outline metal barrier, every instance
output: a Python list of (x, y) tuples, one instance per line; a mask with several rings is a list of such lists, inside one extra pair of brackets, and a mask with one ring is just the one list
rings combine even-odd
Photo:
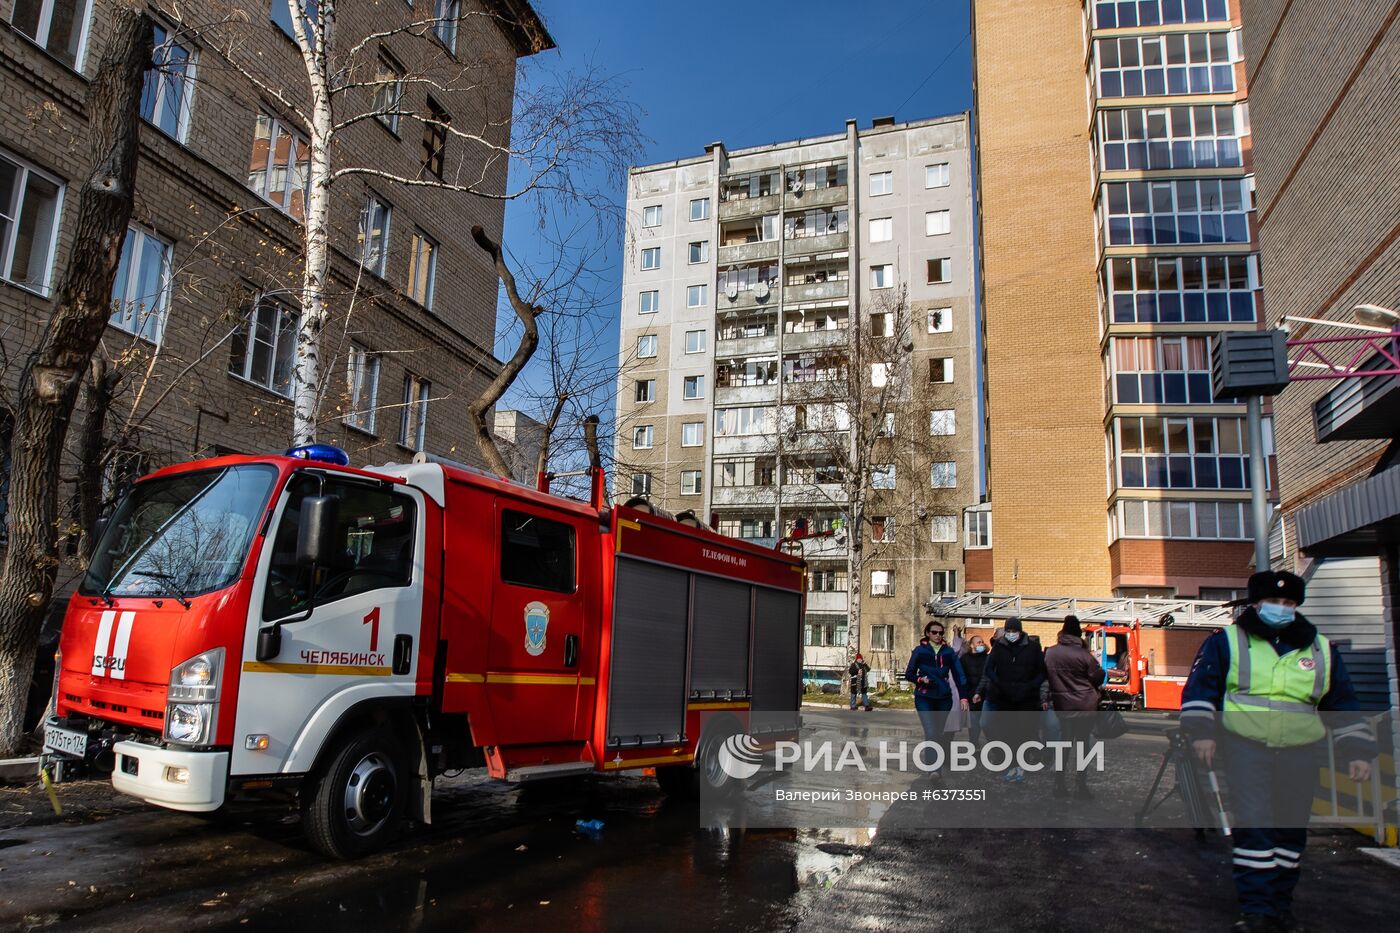
[[(1387, 839), (1387, 806), (1394, 810), (1395, 800), (1385, 801), (1385, 789), (1394, 787), (1393, 781), (1389, 784), (1383, 779), (1381, 763), (1386, 756), (1380, 754), (1372, 761), (1371, 775), (1367, 781), (1359, 784), (1352, 782), (1345, 772), (1339, 770), (1336, 755), (1336, 738), (1330, 729), (1327, 734), (1327, 761), (1322, 783), (1314, 797), (1310, 825), (1328, 825), (1367, 829), (1378, 843), (1384, 844)], [(1388, 718), (1388, 713), (1367, 718), (1373, 734), (1380, 740), (1377, 727)], [(1354, 787), (1354, 793), (1345, 794), (1339, 786), (1344, 783)], [(1394, 762), (1393, 751), (1390, 760)]]

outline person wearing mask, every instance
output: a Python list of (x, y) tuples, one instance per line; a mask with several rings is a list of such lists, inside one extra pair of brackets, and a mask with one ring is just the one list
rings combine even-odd
[[(969, 689), (974, 690), (980, 684), (984, 671), (988, 655), (988, 648), (983, 638), (979, 635), (974, 635), (969, 638), (964, 652), (959, 656)], [(981, 713), (985, 701), (979, 700), (969, 703), (969, 737), (974, 744), (979, 743), (981, 736)]]
[(857, 699), (865, 711), (871, 711), (872, 707), (868, 695), (868, 676), (871, 668), (863, 659), (861, 654), (857, 653), (848, 669), (848, 673), (850, 684), (850, 708), (853, 712), (857, 707)]
[(1318, 712), (1347, 711), (1331, 723), (1338, 765), (1345, 761), (1351, 781), (1368, 781), (1376, 746), (1370, 725), (1359, 713), (1360, 706), (1344, 663), (1334, 644), (1296, 610), (1305, 599), (1305, 582), (1293, 573), (1264, 571), (1249, 577), (1247, 605), (1233, 624), (1213, 634), (1202, 644), (1183, 689), (1180, 724), (1196, 755), (1207, 768), (1222, 760), (1236, 824), (1233, 835), (1233, 878), (1242, 914), (1232, 928), (1237, 933), (1303, 930), (1290, 909), (1307, 839), (1306, 826), (1324, 753), (1327, 728)]
[(970, 705), (966, 696), (967, 680), (956, 652), (944, 643), (944, 623), (934, 619), (925, 626), (924, 637), (912, 652), (905, 674), (905, 679), (914, 684), (914, 699), (926, 740), (937, 743), (942, 736), (947, 713), (953, 708), (953, 684), (956, 684), (961, 700), (961, 708), (966, 711)]
[[(973, 702), (990, 700), (996, 711), (993, 731), (996, 738), (1010, 745), (1014, 753), (1034, 736), (1039, 725), (1039, 714), (1042, 710), (1041, 687), (1045, 680), (1045, 665), (1039, 641), (1025, 634), (1020, 618), (1007, 619), (1002, 636), (990, 651), (981, 681), (972, 698)], [(1011, 782), (1024, 781), (1026, 776), (1023, 768), (1016, 764), (1005, 773), (1004, 779)]]
[[(1060, 725), (1061, 741), (1088, 744), (1091, 735), (1098, 706), (1100, 688), (1104, 681), (1104, 671), (1099, 663), (1085, 646), (1081, 624), (1075, 615), (1065, 617), (1055, 645), (1046, 650), (1044, 661), (1049, 689), (1049, 700)], [(1080, 770), (1076, 777), (1076, 798), (1088, 800), (1093, 796), (1087, 786), (1088, 771)], [(1056, 770), (1054, 796), (1063, 797), (1068, 795), (1065, 771)]]

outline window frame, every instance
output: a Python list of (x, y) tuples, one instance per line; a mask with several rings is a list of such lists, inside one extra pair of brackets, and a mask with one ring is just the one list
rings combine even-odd
[(929, 411), (929, 436), (934, 437), (949, 437), (956, 436), (956, 409), (951, 408), (947, 409), (934, 409)]
[(74, 60), (71, 64), (62, 56), (49, 47), (52, 29), (54, 8), (56, 0), (38, 0), (40, 7), (35, 36), (31, 36), (14, 23), (18, 2), (12, 3), (8, 21), (14, 32), (72, 71), (82, 75), (85, 67), (91, 28), (94, 17), (93, 12), (94, 4), (93, 0), (78, 0), (83, 4), (84, 10), (79, 28), (79, 36), (74, 55)]
[[(415, 227), (411, 245), (407, 284), (407, 297), (428, 310), (432, 310), (435, 295), (437, 266), (441, 243), (419, 227)], [(429, 247), (426, 272), (421, 269), (423, 244)], [(419, 297), (419, 278), (424, 278), (424, 294)]]
[[(680, 446), (684, 448), (704, 447), (704, 430), (705, 422), (701, 421), (699, 422), (683, 422)], [(686, 440), (690, 429), (695, 429), (694, 433), (698, 436), (698, 440), (691, 442)]]
[(420, 165), (422, 169), (440, 180), (444, 178), (446, 146), (450, 135), (451, 114), (432, 97), (428, 96), (426, 102), (428, 117), (422, 120), (423, 133), (420, 143)]
[[(360, 261), (363, 268), (380, 278), (384, 278), (386, 274), (393, 215), (393, 205), (381, 199), (375, 191), (369, 190), (366, 194), (366, 202), (361, 214), (361, 220), (359, 232), (360, 246)], [(382, 217), (381, 232), (377, 238), (371, 235), (371, 223), (374, 216), (376, 207), (380, 208)], [(379, 242), (377, 261), (373, 263), (368, 262), (366, 256), (376, 238)]]
[[(948, 543), (957, 544), (959, 536), (959, 525), (958, 516), (954, 514), (938, 514), (930, 516), (930, 543)], [(940, 525), (951, 532), (947, 537), (938, 537), (938, 530)]]
[[(171, 37), (172, 31), (163, 20), (155, 19), (154, 28), (157, 40), (154, 45), (152, 61), (144, 73), (141, 103), (141, 116), (144, 121), (182, 144), (186, 144), (197, 75), (199, 50), (196, 46), (177, 41)], [(162, 49), (171, 46), (181, 48), (186, 54), (182, 75), (179, 106), (176, 112), (176, 125), (174, 133), (164, 127), (157, 118), (164, 110), (162, 104), (172, 82), (168, 72), (169, 60), (157, 64), (156, 57), (160, 55)], [(153, 74), (156, 85), (155, 93), (151, 95), (152, 112), (149, 116), (145, 113), (146, 91), (145, 82), (150, 81)], [(165, 40), (159, 39), (163, 32)]]
[[(403, 65), (385, 48), (381, 46), (378, 51), (377, 62), (378, 69), (375, 74), (372, 87), (371, 104), (374, 109), (376, 122), (397, 138), (399, 134), (399, 120), (402, 103), (404, 79), (407, 73)], [(386, 73), (393, 76), (392, 82), (385, 77)]]
[[(653, 314), (658, 312), (660, 307), (660, 292), (657, 288), (639, 292), (638, 314)], [(652, 303), (652, 307), (648, 309), (646, 305), (649, 297)]]
[[(703, 495), (703, 470), (682, 470), (680, 473), (680, 495), (684, 496), (689, 495)], [(691, 487), (687, 489), (687, 484), (688, 480), (693, 480)]]
[[(925, 164), (925, 190), (950, 186), (950, 170), (948, 162)], [(931, 184), (930, 179), (934, 179)]]
[(432, 22), (431, 31), (435, 37), (454, 57), (457, 53), (457, 44), (461, 11), (461, 0), (434, 0), (434, 18)]
[[(658, 270), (662, 267), (661, 250), (659, 246), (641, 248), (640, 254), (640, 271), (653, 271)], [(648, 265), (648, 258), (654, 259), (654, 264)]]
[[(952, 284), (952, 277), (953, 273), (951, 257), (935, 257), (926, 259), (926, 285), (939, 285)], [(935, 264), (937, 264), (938, 274), (942, 278), (935, 278)]]
[(633, 426), (632, 447), (633, 450), (649, 450), (654, 449), (654, 425), (650, 424)]
[[(16, 170), (12, 213), (9, 205), (0, 205), (0, 218), (6, 222), (3, 233), (0, 237), (0, 280), (16, 287), (44, 297), (50, 297), (59, 231), (66, 195), (66, 185), (61, 179), (4, 149), (0, 149), (0, 161), (9, 162)], [(56, 188), (53, 213), (49, 219), (50, 229), (47, 239), (44, 277), (42, 283), (37, 285), (11, 277), (12, 267), (21, 221), (25, 215), (24, 206), (29, 193), (31, 175), (36, 176)], [(33, 242), (40, 242), (36, 237)]]
[[(700, 240), (698, 241), (688, 241), (687, 248), (688, 264), (691, 265), (703, 264), (708, 262), (710, 257), (709, 240)], [(698, 253), (699, 258), (696, 257)]]
[[(893, 238), (893, 217), (888, 217), (870, 218), (868, 226), (869, 242), (874, 243), (892, 242)], [(885, 235), (878, 237), (876, 236), (878, 223), (880, 231)]]
[[(411, 372), (406, 372), (405, 376), (402, 402), (403, 406), (398, 442), (399, 446), (418, 451), (426, 450), (426, 426), (428, 418), (428, 404), (431, 399), (431, 381)], [(414, 428), (414, 443), (410, 446), (408, 435), (411, 421)], [(417, 391), (415, 396), (414, 390), (416, 386)]]
[[(528, 589), (566, 594), (577, 594), (579, 581), (577, 532), (573, 523), (519, 508), (502, 507), (500, 511), (499, 528), (500, 558), (497, 564), (498, 578), (502, 584)], [(525, 579), (513, 573), (508, 575), (506, 569), (506, 559), (518, 545), (512, 545), (507, 539), (508, 523), (513, 516), (555, 526), (566, 532), (568, 544), (568, 560), (569, 582), (567, 587), (543, 585), (539, 582)], [(539, 560), (522, 562), (539, 566)]]
[[(263, 108), (257, 112), (252, 148), (256, 149), (259, 138), (257, 132), (259, 121), (266, 121), (269, 129), (267, 157), (261, 169), (263, 176), (262, 190), (245, 181), (246, 187), (265, 201), (300, 223), (304, 223), (310, 188), (310, 162), (309, 141), (306, 136), (290, 124)], [(275, 158), (280, 134), (285, 134), (291, 141), (288, 154), (290, 161), (283, 166), (286, 170), (286, 181), (282, 192), (286, 203), (279, 203), (271, 197), (271, 181), (274, 177)], [(292, 187), (298, 171), (303, 171), (296, 166), (306, 166), (304, 184), (300, 191), (300, 214), (294, 209), (296, 188)], [(296, 160), (297, 153), (305, 150), (306, 158), (304, 163)], [(257, 170), (252, 168), (250, 152), (250, 173)]]
[[(382, 362), (381, 355), (352, 342), (347, 353), (347, 410), (341, 421), (347, 426), (372, 436), (377, 436), (377, 400)], [(369, 375), (368, 400), (365, 405), (364, 378)]]
[[(685, 332), (685, 347), (684, 351), (686, 355), (701, 354), (707, 352), (707, 341), (706, 339), (707, 331), (703, 329), (697, 330), (689, 330)], [(697, 338), (692, 342), (692, 337)], [(691, 349), (694, 342), (695, 348)]]
[(894, 265), (890, 263), (880, 263), (870, 265), (870, 290), (879, 290), (894, 287)]
[[(656, 398), (656, 379), (638, 379), (634, 380), (634, 404), (647, 404), (655, 402)], [(643, 390), (645, 386), (645, 393)]]
[[(930, 487), (937, 489), (950, 489), (957, 488), (957, 460), (945, 460), (943, 461), (931, 461), (930, 466)], [(942, 483), (940, 479), (948, 481)]]
[(708, 284), (706, 283), (687, 285), (686, 296), (686, 307), (689, 309), (707, 307), (709, 303), (708, 298)]
[(704, 400), (705, 396), (705, 374), (692, 374), (682, 376), (682, 399), (687, 401)]
[[(113, 286), (114, 293), (121, 281), (122, 274), (126, 274), (122, 297), (112, 296), (114, 308), (108, 324), (126, 333), (160, 346), (169, 310), (172, 279), (174, 244), (158, 235), (155, 231), (137, 224), (129, 224)], [(160, 283), (156, 303), (158, 309), (145, 315), (145, 321), (149, 322), (153, 313), (156, 324), (153, 335), (147, 335), (145, 327), (130, 326), (136, 315), (130, 311), (139, 299), (147, 297), (131, 294), (140, 284), (140, 263), (150, 242), (158, 245), (161, 251)], [(127, 246), (134, 242), (138, 245), (139, 254), (135, 256), (128, 255)]]
[[(690, 214), (689, 219), (693, 222), (703, 221), (709, 219), (710, 213), (710, 198), (706, 197), (690, 200)], [(700, 215), (696, 217), (696, 206), (701, 204)]]
[[(869, 176), (869, 196), (872, 197), (891, 195), (894, 189), (893, 182), (893, 173), (890, 169), (882, 172), (872, 172)], [(879, 186), (885, 190), (877, 190), (876, 179), (882, 179), (883, 183)]]
[[(951, 234), (951, 209), (937, 209), (925, 212), (925, 236), (942, 236)], [(941, 224), (933, 223), (937, 220), (942, 220)], [(933, 229), (941, 225), (942, 229)]]
[[(927, 334), (949, 333), (953, 332), (953, 321), (952, 306), (947, 307), (929, 308), (927, 312)], [(938, 323), (935, 323), (935, 315), (939, 315)]]
[[(295, 341), (299, 325), (300, 311), (265, 294), (255, 296), (246, 314), (247, 325), (242, 338), (244, 361), (237, 371), (232, 369), (239, 340), (236, 330), (233, 337), (235, 353), (231, 353), (229, 373), (242, 381), (274, 393), (285, 398), (293, 397), (296, 375)], [(252, 371), (256, 358), (257, 330), (264, 306), (274, 310), (275, 315), (271, 329), (272, 337), (267, 356), (268, 370), (268, 382), (259, 381)], [(288, 359), (287, 382), (285, 390), (276, 386), (279, 351), (283, 348), (284, 333), (289, 333), (293, 343)], [(291, 322), (290, 328), (284, 327), (284, 320)]]
[(664, 215), (664, 205), (660, 204), (643, 206), (643, 213), (642, 228), (647, 229), (656, 228), (662, 226)]
[[(638, 336), (636, 354), (639, 359), (655, 358), (658, 354), (659, 340), (657, 334), (644, 334)], [(648, 347), (650, 352), (647, 352)]]

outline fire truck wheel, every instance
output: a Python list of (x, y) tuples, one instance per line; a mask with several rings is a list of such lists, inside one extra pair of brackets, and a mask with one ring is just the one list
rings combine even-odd
[(402, 828), (409, 778), (402, 753), (392, 734), (382, 727), (351, 734), (320, 775), (304, 805), (303, 826), (308, 842), (323, 854), (342, 859), (359, 857), (381, 848), (392, 840)]

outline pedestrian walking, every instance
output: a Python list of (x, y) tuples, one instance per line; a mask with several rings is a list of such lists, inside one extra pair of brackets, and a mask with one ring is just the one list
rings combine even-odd
[(1360, 706), (1344, 663), (1335, 646), (1296, 610), (1305, 598), (1305, 582), (1293, 573), (1262, 571), (1249, 578), (1247, 606), (1232, 625), (1210, 636), (1201, 646), (1183, 691), (1181, 726), (1196, 755), (1208, 769), (1222, 762), (1237, 828), (1233, 832), (1233, 876), (1241, 913), (1232, 929), (1238, 933), (1304, 930), (1292, 913), (1292, 900), (1306, 844), (1306, 827), (1324, 753), (1327, 727), (1318, 712), (1349, 711), (1333, 724), (1337, 762), (1347, 762), (1351, 781), (1368, 781), (1376, 748), (1370, 727), (1358, 711)]
[(947, 714), (952, 708), (954, 686), (960, 696), (960, 709), (967, 710), (970, 704), (967, 698), (967, 680), (957, 653), (944, 643), (944, 624), (934, 619), (925, 626), (924, 637), (912, 652), (905, 674), (905, 679), (914, 684), (914, 699), (926, 740), (936, 742), (942, 737)]
[[(1049, 689), (1049, 701), (1059, 722), (1061, 739), (1076, 744), (1075, 761), (1078, 757), (1077, 746), (1088, 743), (1091, 736), (1104, 677), (1104, 670), (1085, 645), (1080, 620), (1073, 614), (1065, 618), (1055, 645), (1046, 650), (1044, 662)], [(1083, 769), (1077, 771), (1075, 796), (1079, 799), (1091, 799), (1092, 795), (1087, 785), (1088, 773)], [(1057, 797), (1069, 796), (1065, 771), (1056, 770), (1054, 793)]]
[[(965, 650), (960, 657), (969, 690), (975, 691), (982, 678), (988, 656), (988, 648), (983, 638), (979, 635), (972, 635), (968, 641)], [(982, 711), (986, 700), (980, 699), (969, 699), (969, 737), (974, 744), (980, 742), (982, 727)]]
[(850, 688), (850, 708), (853, 712), (857, 707), (858, 698), (861, 706), (868, 712), (872, 709), (868, 694), (868, 676), (871, 668), (863, 659), (861, 654), (857, 653), (848, 669)]
[[(1001, 638), (996, 640), (989, 654), (980, 684), (974, 693), (973, 701), (990, 700), (996, 712), (991, 730), (993, 737), (1010, 745), (1014, 754), (1037, 733), (1042, 708), (1041, 687), (1045, 680), (1044, 658), (1038, 640), (1025, 634), (1020, 618), (1007, 619)], [(1010, 768), (1003, 777), (1008, 781), (1025, 781), (1025, 770), (1018, 765)]]

